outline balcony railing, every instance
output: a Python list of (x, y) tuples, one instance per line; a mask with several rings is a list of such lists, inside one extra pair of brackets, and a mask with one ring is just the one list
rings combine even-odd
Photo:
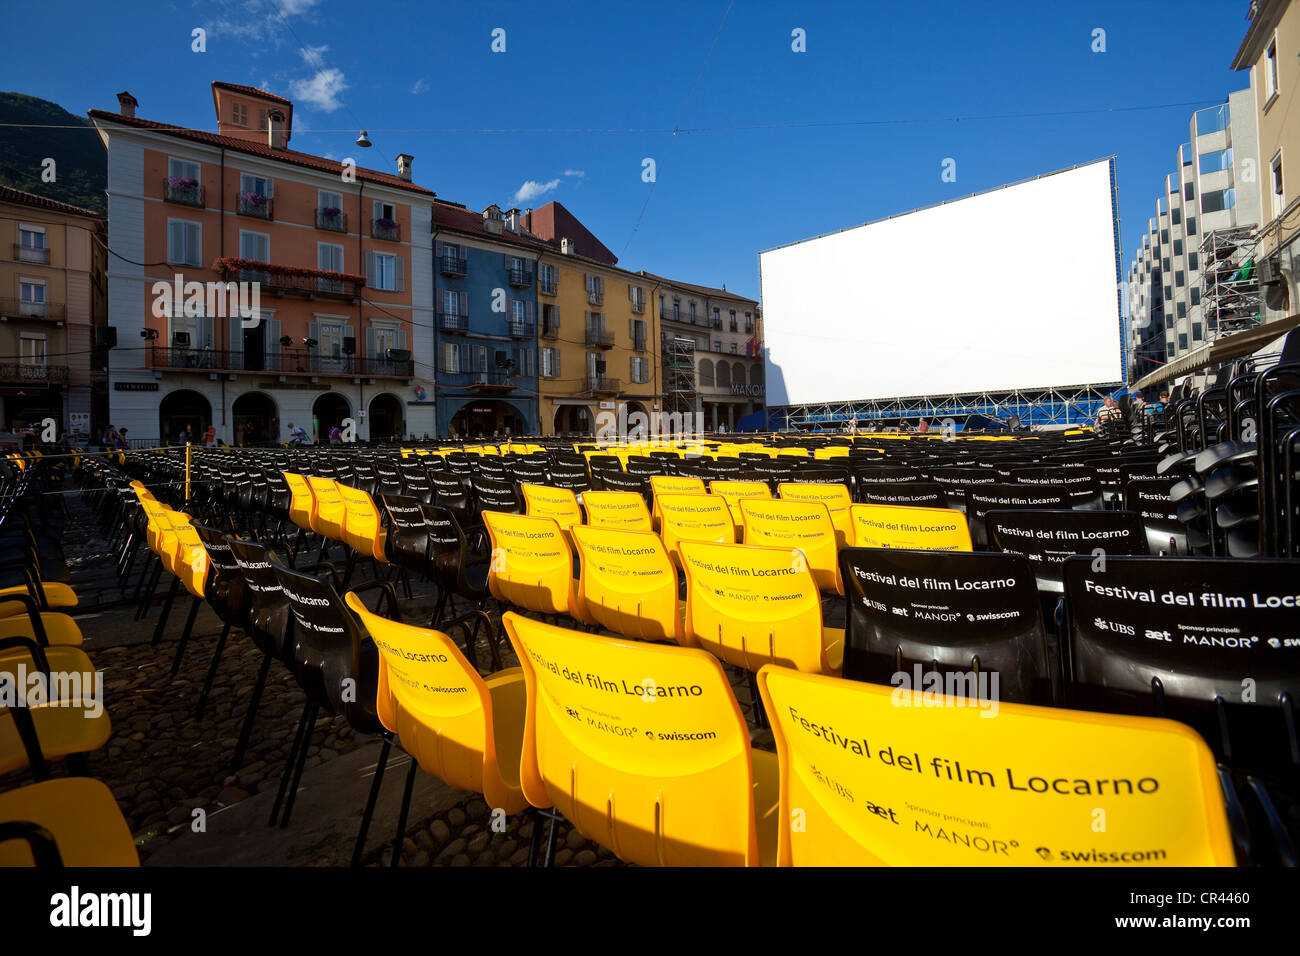
[(513, 377), (504, 370), (482, 371), (450, 371), (440, 368), (437, 374), (439, 385), (443, 387), (500, 392), (512, 390), (517, 386)]
[(366, 282), (363, 276), (329, 272), (324, 270), (256, 262), (249, 260), (228, 258), (217, 262), (215, 267), (223, 281), (258, 282), (261, 288), (259, 294), (281, 296), (287, 294), (296, 294), (311, 298), (321, 296), (354, 300)]
[(347, 233), (347, 216), (342, 210), (317, 208), (316, 213), (316, 224), (318, 229), (343, 233)]
[(440, 271), (445, 276), (462, 277), (467, 274), (467, 263), (465, 258), (443, 255), (440, 261)]
[(638, 301), (633, 299), (631, 307), (631, 311), (636, 314), (644, 314), (645, 310), (645, 304), (644, 300)]
[(603, 305), (603, 293), (588, 289), (588, 298), (589, 304), (596, 305)]
[(40, 318), (54, 320), (61, 320), (65, 318), (66, 308), (65, 304), (44, 302), (35, 302), (12, 298), (0, 298), (0, 316), (7, 318)]
[(267, 220), (273, 219), (273, 200), (261, 194), (249, 193), (243, 193), (238, 196), (237, 205), (237, 210), (239, 214)]
[(634, 338), (634, 351), (645, 351), (647, 346), (646, 336), (638, 336)]
[(621, 388), (621, 384), (619, 380), (602, 375), (589, 375), (587, 381), (588, 390), (595, 394), (618, 394)]
[(19, 244), (14, 244), (13, 258), (17, 261), (35, 264), (48, 265), (50, 261), (50, 252), (48, 248), (36, 248)]
[(464, 334), (468, 332), (468, 316), (463, 315), (456, 313), (451, 313), (439, 312), (439, 324), (441, 331), (454, 334)]
[(585, 344), (588, 347), (607, 349), (612, 348), (614, 343), (614, 337), (612, 333), (608, 332), (601, 328), (593, 328), (589, 327), (586, 329)]
[(531, 286), (532, 278), (532, 272), (521, 268), (511, 268), (509, 271), (509, 284), (513, 287), (521, 288)]
[(557, 294), (558, 280), (553, 276), (548, 279), (544, 277), (539, 279), (539, 283), (538, 287), (540, 293), (548, 295), (553, 295)]
[(521, 320), (511, 319), (509, 323), (509, 334), (511, 338), (520, 339), (534, 339), (536, 327), (534, 323)]
[(273, 372), (279, 374), (325, 375), (411, 378), (414, 371), (414, 360), (398, 361), (380, 357), (343, 356), (337, 357), (321, 355), (317, 349), (287, 349), (259, 352), (202, 348), (153, 346), (150, 350), (150, 367), (156, 369), (238, 372)]
[(401, 238), (400, 225), (392, 220), (380, 219), (372, 220), (372, 237), (381, 240), (398, 242)]
[(171, 177), (164, 180), (164, 194), (166, 201), (200, 208), (204, 206), (204, 193), (202, 185), (196, 182), (192, 184), (174, 181)]
[(69, 367), (22, 363), (2, 363), (0, 367), (0, 381), (7, 383), (36, 384), (67, 384), (69, 377)]
[(543, 320), (541, 328), (541, 337), (547, 339), (557, 339), (559, 332), (559, 321), (554, 322)]

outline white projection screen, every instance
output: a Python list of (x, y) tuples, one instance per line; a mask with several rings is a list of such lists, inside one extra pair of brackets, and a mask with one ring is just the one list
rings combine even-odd
[(1109, 383), (1123, 381), (1116, 224), (1110, 158), (1030, 180), (759, 253), (769, 405), (793, 405)]

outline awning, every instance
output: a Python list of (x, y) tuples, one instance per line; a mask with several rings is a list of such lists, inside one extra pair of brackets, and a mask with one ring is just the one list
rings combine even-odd
[(1137, 391), (1178, 378), (1199, 370), (1257, 352), (1268, 343), (1300, 325), (1300, 313), (1246, 330), (1221, 337), (1180, 357), (1143, 377), (1129, 387), (1129, 391)]

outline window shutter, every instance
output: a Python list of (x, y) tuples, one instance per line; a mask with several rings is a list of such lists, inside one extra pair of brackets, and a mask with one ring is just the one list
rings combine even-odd
[(559, 349), (555, 349), (553, 362), (554, 370), (553, 374), (558, 378), (561, 374), (562, 353)]
[(266, 329), (265, 334), (265, 345), (266, 365), (268, 370), (277, 371), (281, 369), (281, 345), (279, 340), (282, 334), (281, 329), (281, 320), (275, 319), (267, 319), (263, 321)]
[(405, 326), (397, 330), (395, 338), (396, 343), (395, 348), (404, 349), (407, 347), (406, 342), (406, 331)]
[(534, 322), (534, 306), (532, 302), (525, 302), (525, 315), (526, 321), (530, 324)]
[(434, 245), (435, 259), (439, 259), (443, 256), (444, 244), (440, 241), (435, 240)]
[(602, 295), (605, 291), (605, 280), (603, 276), (597, 276), (598, 290)]
[(367, 253), (366, 265), (367, 285), (373, 289), (377, 286), (376, 253), (371, 251)]
[(274, 194), (274, 180), (268, 178), (265, 182), (265, 194), (268, 199), (273, 198)]
[[(355, 338), (355, 330), (353, 326), (345, 326), (343, 329), (343, 338), (345, 339), (350, 337)], [(340, 355), (342, 355), (342, 347), (343, 343), (340, 341)]]
[(366, 332), (365, 341), (365, 353), (368, 358), (378, 358), (376, 350), (376, 331), (373, 327), (369, 327), (364, 331)]
[(404, 257), (400, 256), (394, 256), (395, 270), (395, 291), (405, 291)]
[(320, 335), (319, 322), (313, 321), (308, 323), (308, 337), (319, 342)]
[[(229, 316), (229, 367), (233, 369), (242, 369), (244, 365), (243, 355), (244, 341), (242, 317), (236, 313)], [(207, 345), (206, 339), (196, 345), (201, 348)]]
[(372, 219), (376, 220), (382, 218), (382, 202), (378, 200), (372, 200)]
[(629, 336), (632, 341), (635, 346), (635, 319), (629, 319)]
[(469, 296), (468, 291), (463, 291), (459, 293), (460, 314), (468, 319), (469, 313)]

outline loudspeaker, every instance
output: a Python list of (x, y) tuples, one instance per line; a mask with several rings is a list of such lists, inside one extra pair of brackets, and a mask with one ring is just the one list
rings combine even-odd
[(348, 336), (343, 339), (342, 351), (344, 355), (351, 356), (355, 354), (356, 350), (356, 338), (352, 336)]
[(117, 346), (117, 329), (113, 326), (97, 326), (94, 330), (94, 343), (95, 347), (113, 348)]
[(190, 346), (190, 336), (188, 332), (175, 332), (173, 335), (173, 346), (176, 347), (186, 348)]

